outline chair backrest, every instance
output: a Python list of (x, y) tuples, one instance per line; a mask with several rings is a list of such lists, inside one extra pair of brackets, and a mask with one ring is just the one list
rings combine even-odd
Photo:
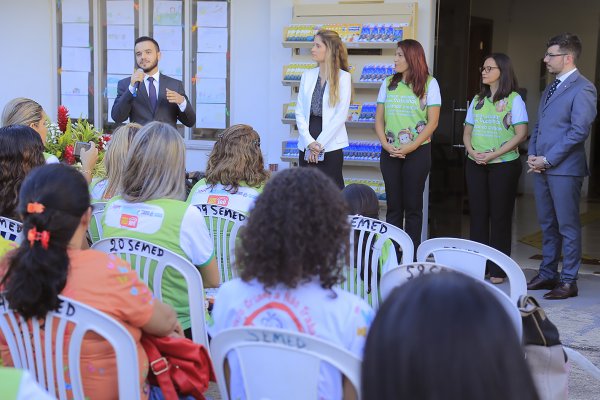
[(91, 204), (92, 212), (90, 224), (88, 227), (88, 231), (89, 237), (92, 243), (94, 243), (102, 239), (102, 235), (103, 231), (101, 222), (101, 218), (107, 203), (105, 202), (97, 202)]
[[(447, 271), (454, 271), (472, 277), (468, 272), (468, 268), (461, 266), (457, 267), (435, 263), (427, 262), (415, 262), (401, 265), (384, 273), (381, 278), (380, 287), (382, 299), (387, 298), (392, 291), (397, 287), (425, 274), (436, 273)], [(520, 339), (522, 336), (522, 318), (516, 302), (513, 302), (509, 296), (497, 287), (482, 280), (474, 278), (476, 281), (481, 283), (499, 302), (507, 313), (512, 322), (518, 336)]]
[(81, 373), (80, 356), (83, 338), (86, 333), (91, 331), (103, 337), (115, 350), (118, 376), (118, 391), (120, 399), (140, 399), (138, 358), (136, 345), (133, 338), (122, 324), (105, 314), (79, 302), (60, 296), (61, 303), (59, 309), (48, 313), (44, 320), (32, 319), (27, 321), (15, 311), (11, 310), (6, 299), (0, 296), (0, 329), (7, 343), (15, 367), (27, 370), (36, 378), (37, 382), (52, 395), (62, 400), (69, 398), (82, 399), (87, 398), (83, 392)]
[(501, 252), (489, 246), (469, 240), (456, 238), (435, 238), (423, 241), (417, 250), (417, 262), (427, 261), (428, 256), (432, 255), (436, 263), (458, 268), (465, 273), (479, 280), (483, 280), (485, 276), (485, 272), (486, 264), (488, 260), (493, 262), (497, 265), (506, 273), (510, 287), (510, 298), (517, 304), (520, 296), (527, 294), (526, 280), (523, 272), (517, 263), (508, 256)]
[(410, 237), (402, 230), (393, 225), (371, 218), (358, 215), (353, 215), (348, 217), (351, 224), (349, 262), (344, 264), (344, 270), (345, 282), (341, 284), (341, 288), (357, 295), (364, 299), (374, 308), (378, 308), (379, 298), (379, 287), (378, 283), (382, 273), (399, 264), (396, 253), (396, 247), (402, 248), (402, 259), (401, 263), (413, 261), (414, 253), (414, 246)]
[(195, 207), (197, 207), (205, 217), (208, 229), (213, 239), (215, 252), (218, 265), (220, 280), (220, 284), (232, 279), (237, 275), (235, 269), (235, 245), (238, 232), (241, 226), (243, 226), (247, 217), (244, 214), (229, 208), (213, 204), (196, 204)]
[(4, 238), (11, 241), (15, 242), (20, 245), (23, 239), (22, 227), (22, 223), (5, 217), (0, 216), (0, 235)]
[(93, 244), (91, 248), (108, 253), (113, 253), (126, 260), (137, 273), (139, 277), (152, 291), (157, 298), (163, 301), (162, 288), (163, 274), (167, 268), (172, 268), (184, 278), (188, 289), (187, 293), (181, 293), (181, 297), (187, 295), (190, 312), (192, 335), (193, 341), (203, 345), (208, 349), (208, 338), (206, 330), (203, 282), (200, 273), (195, 266), (186, 259), (164, 248), (142, 240), (123, 237), (115, 237), (101, 240)]
[(318, 398), (317, 393), (321, 361), (331, 365), (347, 378), (360, 396), (360, 374), (361, 360), (344, 349), (321, 339), (298, 332), (270, 328), (248, 327), (239, 327), (225, 330), (213, 337), (211, 343), (211, 354), (221, 395), (224, 400), (229, 399), (225, 374), (224, 362), (229, 352), (235, 349), (242, 375), (247, 399), (281, 399), (294, 400)]

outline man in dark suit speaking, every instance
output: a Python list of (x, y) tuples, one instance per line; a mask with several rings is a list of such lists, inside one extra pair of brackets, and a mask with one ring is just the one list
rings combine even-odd
[(136, 39), (134, 48), (136, 63), (138, 68), (130, 78), (124, 78), (118, 82), (117, 95), (111, 111), (112, 119), (119, 124), (129, 118), (131, 122), (139, 123), (143, 125), (152, 121), (160, 121), (175, 126), (178, 119), (183, 124), (189, 127), (194, 127), (196, 117), (193, 107), (185, 95), (182, 82), (160, 73), (158, 67), (158, 63), (161, 57), (159, 45), (153, 38), (143, 36)]

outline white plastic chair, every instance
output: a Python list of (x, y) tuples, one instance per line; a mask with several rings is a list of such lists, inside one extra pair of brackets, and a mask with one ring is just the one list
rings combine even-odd
[(140, 395), (138, 358), (136, 345), (133, 338), (122, 324), (105, 314), (79, 302), (60, 296), (61, 304), (57, 311), (49, 312), (43, 321), (33, 317), (29, 322), (16, 312), (10, 309), (7, 300), (0, 296), (0, 329), (7, 343), (15, 367), (28, 370), (41, 386), (45, 388), (51, 395), (62, 400), (67, 398), (84, 399), (81, 374), (80, 355), (84, 335), (91, 331), (103, 337), (115, 349), (118, 377), (118, 391), (120, 399), (139, 399)]
[(213, 239), (216, 258), (218, 264), (220, 283), (221, 284), (232, 279), (237, 275), (235, 269), (235, 245), (238, 232), (241, 226), (243, 226), (247, 217), (244, 214), (229, 208), (212, 204), (194, 204), (205, 217), (208, 229)]
[[(345, 282), (340, 285), (342, 289), (358, 295), (369, 303), (374, 309), (378, 308), (379, 298), (379, 288), (377, 283), (381, 274), (390, 268), (396, 267), (398, 264), (395, 247), (400, 247), (402, 251), (402, 259), (401, 263), (412, 262), (414, 255), (414, 246), (410, 237), (401, 229), (393, 225), (371, 218), (358, 215), (353, 215), (348, 217), (352, 228), (350, 232), (350, 246), (349, 263), (344, 268)], [(387, 252), (387, 261), (381, 256), (385, 248)]]
[(349, 380), (360, 398), (360, 374), (361, 360), (346, 350), (319, 338), (296, 332), (270, 328), (248, 327), (239, 327), (225, 330), (213, 337), (211, 343), (211, 354), (221, 395), (224, 400), (229, 399), (225, 377), (224, 362), (229, 352), (235, 350), (240, 366), (247, 399), (274, 399), (301, 400), (318, 398), (317, 392), (321, 361), (330, 364)]
[[(446, 271), (454, 271), (472, 277), (472, 275), (468, 273), (468, 269), (463, 266), (458, 267), (428, 262), (415, 262), (401, 265), (386, 272), (381, 278), (380, 284), (381, 296), (385, 300), (394, 289), (424, 274), (439, 273)], [(516, 302), (513, 302), (511, 298), (501, 290), (493, 285), (480, 279), (474, 278), (477, 282), (479, 282), (497, 299), (504, 309), (513, 323), (518, 337), (522, 338), (522, 318)]]
[(163, 275), (167, 267), (172, 268), (184, 277), (187, 287), (187, 293), (181, 293), (181, 296), (187, 296), (190, 312), (192, 335), (192, 341), (203, 345), (208, 349), (208, 338), (206, 330), (203, 283), (200, 273), (195, 266), (186, 259), (164, 248), (142, 240), (123, 237), (115, 237), (101, 240), (93, 244), (91, 248), (108, 253), (113, 253), (126, 260), (137, 273), (141, 280), (149, 286), (156, 298), (163, 300), (162, 285)]
[(102, 239), (103, 231), (101, 221), (102, 215), (106, 206), (107, 202), (97, 202), (91, 204), (92, 210), (92, 215), (91, 213), (92, 221), (88, 227), (88, 231), (89, 237), (92, 243), (94, 243)]
[(5, 217), (0, 216), (0, 235), (4, 238), (19, 244), (22, 242), (23, 238), (22, 227), (22, 223)]
[(486, 264), (488, 260), (493, 262), (497, 265), (506, 273), (510, 287), (510, 298), (517, 304), (519, 297), (527, 294), (526, 280), (523, 272), (517, 263), (508, 256), (501, 252), (489, 246), (476, 242), (464, 239), (454, 238), (432, 238), (421, 243), (417, 250), (417, 261), (422, 262), (427, 261), (428, 256), (432, 255), (436, 263), (452, 267), (473, 277), (480, 280), (484, 280)]

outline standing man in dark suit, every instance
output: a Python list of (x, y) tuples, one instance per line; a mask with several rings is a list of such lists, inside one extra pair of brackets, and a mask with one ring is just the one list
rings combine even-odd
[(129, 118), (131, 122), (135, 122), (143, 125), (152, 121), (159, 121), (167, 123), (175, 127), (177, 120), (189, 127), (194, 127), (196, 117), (193, 107), (188, 100), (184, 92), (182, 82), (160, 73), (158, 67), (158, 63), (161, 57), (159, 45), (153, 38), (143, 36), (135, 40), (135, 57), (138, 68), (131, 77), (123, 79), (118, 82), (117, 95), (111, 113), (113, 120), (118, 123), (122, 122)]
[[(583, 179), (589, 174), (584, 145), (596, 115), (597, 92), (593, 84), (579, 73), (575, 64), (581, 52), (581, 42), (576, 35), (565, 33), (552, 38), (548, 43), (544, 59), (549, 73), (557, 75), (555, 81), (548, 86), (542, 95), (538, 111), (538, 121), (531, 136), (528, 160), (529, 172), (535, 172), (534, 187), (538, 217), (543, 233), (543, 259), (538, 273), (528, 284), (528, 290), (550, 289), (543, 297), (547, 299), (564, 299), (577, 296), (578, 292), (576, 281), (582, 253), (581, 234), (581, 225), (579, 215), (579, 204)], [(560, 275), (557, 269), (562, 249), (563, 265)]]

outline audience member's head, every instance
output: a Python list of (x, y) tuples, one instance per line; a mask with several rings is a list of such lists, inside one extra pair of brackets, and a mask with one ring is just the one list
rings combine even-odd
[(225, 129), (216, 141), (207, 163), (206, 178), (207, 183), (213, 185), (221, 183), (232, 193), (236, 193), (241, 183), (254, 187), (262, 186), (269, 177), (269, 172), (265, 170), (262, 153), (260, 147), (260, 136), (250, 125), (238, 124)]
[(360, 215), (371, 218), (378, 219), (379, 217), (379, 200), (376, 193), (370, 186), (363, 184), (351, 184), (342, 189), (342, 195), (348, 206), (348, 213), (352, 215)]
[[(43, 317), (49, 311), (57, 308), (59, 294), (65, 286), (68, 272), (69, 260), (67, 249), (77, 229), (82, 225), (84, 230), (90, 217), (89, 211), (90, 201), (87, 183), (82, 174), (73, 168), (62, 164), (51, 164), (34, 169), (24, 181), (20, 190), (18, 210), (23, 217), (23, 231), (25, 238), (15, 253), (9, 260), (9, 269), (2, 281), (5, 286), (5, 294), (11, 306), (26, 318), (34, 316)], [(74, 247), (79, 248), (80, 242)]]
[(170, 125), (160, 122), (151, 122), (143, 127), (135, 136), (130, 146), (127, 156), (127, 161), (120, 182), (120, 193), (124, 200), (131, 202), (144, 202), (149, 200), (167, 198), (171, 199), (184, 200), (186, 196), (185, 185), (185, 148), (183, 140), (178, 131)]
[(2, 126), (15, 125), (24, 125), (33, 128), (41, 137), (43, 142), (45, 142), (47, 133), (46, 120), (46, 115), (41, 105), (33, 100), (26, 98), (15, 98), (6, 104), (2, 114)]
[(348, 245), (349, 229), (346, 206), (336, 185), (321, 172), (312, 168), (294, 168), (281, 171), (268, 181), (262, 194), (258, 198), (247, 222), (246, 228), (240, 234), (240, 240), (236, 250), (238, 256), (236, 260), (241, 270), (241, 278), (245, 281), (256, 279), (266, 287), (272, 287), (280, 283), (292, 288), (316, 277), (323, 288), (330, 288), (341, 280), (341, 267), (339, 262)]
[(118, 186), (127, 160), (127, 156), (129, 148), (133, 139), (142, 126), (136, 123), (129, 123), (116, 129), (111, 136), (103, 161), (105, 165), (108, 183), (105, 190), (104, 197), (108, 199), (118, 193)]
[(538, 398), (518, 337), (510, 319), (501, 305), (487, 289), (470, 277), (456, 273), (427, 274), (409, 282), (393, 291), (380, 308), (371, 327), (366, 342), (362, 370), (362, 384), (363, 398), (384, 399), (416, 399), (479, 400), (534, 399)]
[(26, 176), (32, 169), (45, 163), (43, 154), (44, 146), (39, 135), (32, 128), (22, 125), (11, 125), (0, 128), (0, 215), (8, 218), (21, 220), (16, 210), (19, 190), (22, 182)]

